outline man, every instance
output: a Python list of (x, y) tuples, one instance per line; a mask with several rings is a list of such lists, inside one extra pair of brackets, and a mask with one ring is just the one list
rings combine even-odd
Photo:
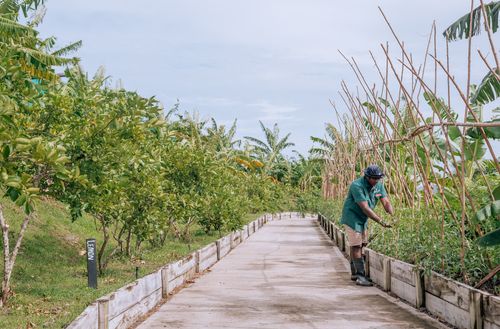
[(368, 242), (368, 234), (367, 229), (369, 217), (385, 228), (390, 228), (391, 225), (384, 223), (381, 218), (373, 211), (379, 199), (388, 214), (393, 215), (393, 209), (381, 180), (384, 174), (378, 166), (372, 164), (364, 170), (364, 176), (352, 182), (346, 199), (343, 207), (341, 223), (344, 225), (350, 246), (351, 266), (351, 279), (361, 286), (372, 286), (373, 284), (370, 279), (366, 277), (362, 248), (366, 246)]

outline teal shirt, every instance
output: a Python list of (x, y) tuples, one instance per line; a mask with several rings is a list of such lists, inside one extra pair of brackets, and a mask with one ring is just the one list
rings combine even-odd
[(356, 231), (361, 232), (367, 229), (368, 217), (363, 212), (357, 203), (363, 201), (367, 201), (370, 208), (374, 209), (379, 199), (383, 198), (387, 196), (384, 186), (380, 180), (373, 188), (364, 177), (354, 180), (349, 188), (347, 197), (344, 203), (342, 214), (341, 223), (347, 225)]

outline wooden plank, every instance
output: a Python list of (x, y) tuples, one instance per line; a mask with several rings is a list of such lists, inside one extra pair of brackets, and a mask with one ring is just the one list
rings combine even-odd
[(483, 325), (483, 329), (500, 329), (500, 326), (486, 320), (484, 320)]
[(231, 232), (229, 236), (230, 236), (230, 249), (234, 249), (235, 247), (239, 245), (240, 241), (240, 235), (238, 231), (234, 231), (232, 232)]
[(425, 287), (426, 291), (464, 310), (469, 311), (470, 297), (470, 293), (469, 292), (472, 288), (456, 281), (452, 280), (434, 272), (431, 272), (431, 274), (425, 276)]
[(158, 290), (141, 300), (136, 303), (131, 307), (124, 312), (109, 321), (109, 329), (127, 328), (133, 324), (137, 320), (144, 315), (158, 304), (161, 300), (161, 290)]
[(220, 239), (219, 238), (220, 244), (220, 259), (221, 259), (230, 252), (231, 248), (230, 247), (231, 237), (232, 236), (228, 235), (224, 237)]
[(195, 268), (193, 265), (193, 267), (183, 274), (175, 278), (170, 280), (168, 284), (168, 291), (171, 292), (176, 289), (183, 285), (186, 281), (194, 277), (195, 273)]
[(436, 316), (456, 327), (463, 329), (468, 329), (470, 325), (469, 312), (446, 301), (430, 293), (426, 292), (425, 297), (425, 306), (427, 310)]
[(200, 272), (202, 272), (214, 265), (218, 261), (217, 258), (216, 254), (215, 254), (210, 257), (206, 258), (202, 261), (200, 261), (200, 265), (199, 266)]
[(391, 283), (390, 285), (391, 289), (390, 289), (392, 294), (393, 293), (399, 297), (400, 298), (412, 304), (412, 305), (416, 305), (416, 292), (415, 287), (403, 281), (397, 279), (393, 277), (391, 277)]
[(378, 270), (378, 269), (371, 267), (370, 270), (370, 277), (374, 283), (375, 283), (380, 286), (382, 286), (383, 282), (383, 272)]
[(499, 327), (500, 329), (500, 298), (489, 294), (483, 293), (482, 297), (484, 312), (484, 320), (489, 322)]
[(204, 247), (199, 250), (200, 256), (200, 262), (217, 254), (217, 247), (215, 243), (212, 243)]
[(182, 259), (176, 262), (170, 264), (169, 269), (169, 276), (170, 280), (174, 279), (185, 274), (185, 273), (195, 269), (196, 263), (196, 261), (194, 253), (193, 253)]
[(108, 311), (109, 319), (113, 319), (118, 315), (122, 313), (139, 301), (150, 295), (154, 292), (162, 289), (161, 272), (157, 271), (121, 288), (115, 292), (109, 295), (109, 300)]
[(99, 303), (95, 302), (90, 305), (72, 322), (70, 324), (66, 329), (98, 329), (98, 304)]
[(415, 286), (414, 277), (414, 273), (413, 271), (415, 266), (398, 260), (393, 259), (391, 263), (391, 277), (395, 278), (398, 280), (410, 285)]
[(365, 248), (365, 252), (367, 250), (369, 250), (369, 256), (370, 270), (375, 269), (381, 272), (383, 271), (383, 262), (385, 258), (385, 256), (379, 253), (367, 248)]

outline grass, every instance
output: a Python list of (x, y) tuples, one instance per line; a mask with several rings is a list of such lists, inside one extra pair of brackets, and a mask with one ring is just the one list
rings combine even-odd
[[(154, 271), (171, 261), (179, 259), (193, 251), (218, 239), (220, 234), (208, 235), (195, 229), (192, 240), (189, 244), (172, 238), (161, 248), (150, 248), (145, 245), (140, 259), (119, 258), (111, 261), (105, 274), (99, 277), (97, 290), (87, 288), (85, 245), (85, 238), (96, 237), (98, 245), (102, 239), (93, 221), (88, 215), (72, 223), (69, 217), (69, 212), (63, 204), (50, 200), (37, 203), (37, 217), (29, 226), (17, 259), (11, 282), (14, 295), (9, 299), (7, 307), (0, 309), (0, 328), (64, 328), (84, 310), (86, 306), (99, 297), (116, 290), (126, 284), (135, 280), (135, 267), (139, 266), (139, 276), (141, 277)], [(17, 235), (23, 215), (10, 201), (2, 200), (5, 215), (16, 235), (11, 237), (11, 242)], [(259, 215), (249, 214), (244, 217), (245, 223), (254, 219)]]

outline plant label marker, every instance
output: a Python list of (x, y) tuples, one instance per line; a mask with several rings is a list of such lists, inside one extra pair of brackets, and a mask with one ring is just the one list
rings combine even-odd
[(86, 241), (87, 257), (87, 263), (88, 283), (88, 287), (92, 288), (97, 289), (97, 280), (96, 247), (96, 240), (92, 238), (93, 239), (87, 239)]

